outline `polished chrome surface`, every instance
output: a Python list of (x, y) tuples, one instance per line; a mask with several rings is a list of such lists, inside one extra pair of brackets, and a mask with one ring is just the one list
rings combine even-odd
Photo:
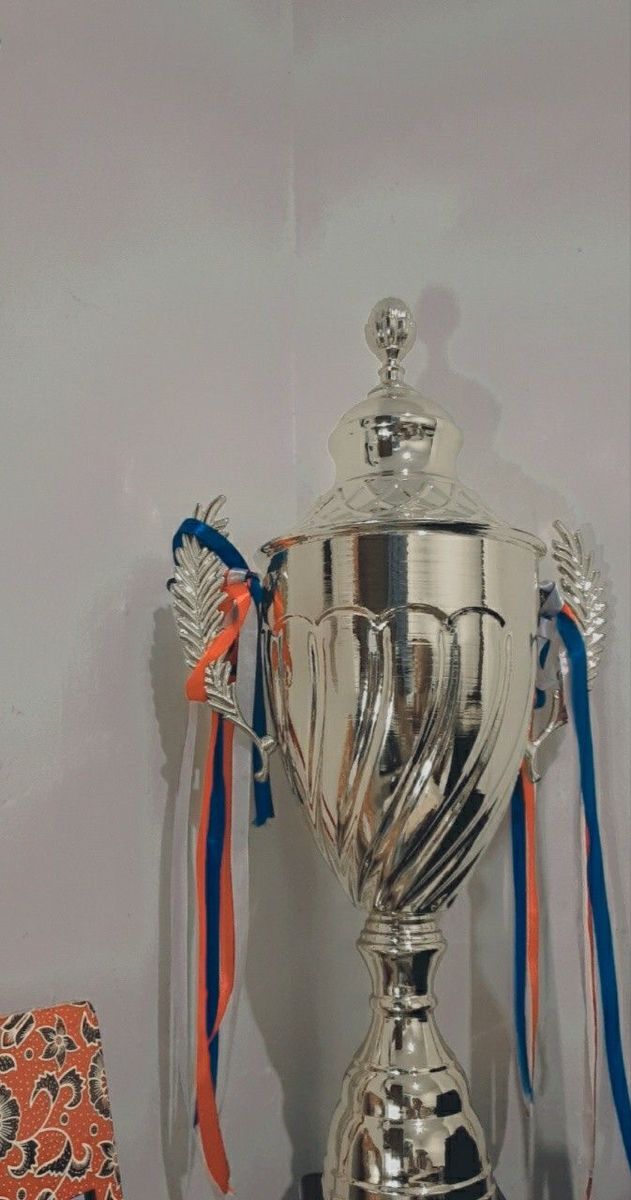
[(425, 983), (440, 942), (429, 917), (453, 896), (489, 842), (505, 810), (524, 749), (532, 700), (538, 596), (534, 553), (527, 546), (460, 533), (418, 531), (346, 534), (296, 543), (275, 553), (265, 580), (268, 600), (265, 646), (269, 695), (281, 752), (321, 850), (353, 901), (372, 912), (361, 944), (373, 977), (373, 1024), (346, 1077), (329, 1140), (323, 1187), (325, 1200), (386, 1200), (390, 1198), (488, 1200), (496, 1195), (481, 1129), (472, 1111), (463, 1074), (437, 1034)]
[[(299, 1191), (298, 1200), (324, 1200), (324, 1196), (322, 1188), (322, 1178), (321, 1174), (311, 1174), (303, 1177)], [(496, 1200), (506, 1200), (500, 1189), (496, 1185)]]
[(462, 444), (462, 434), (446, 412), (404, 381), (400, 359), (411, 343), (414, 327), (412, 314), (402, 301), (389, 299), (375, 306), (366, 327), (367, 341), (385, 363), (379, 373), (381, 382), (359, 403), (342, 416), (328, 443), (337, 470), (333, 487), (318, 499), (300, 526), (289, 535), (276, 539), (263, 548), (269, 553), (290, 542), (321, 534), (365, 528), (387, 529), (464, 526), (500, 540), (523, 543), (540, 553), (545, 549), (538, 540), (498, 519), (476, 494), (461, 483), (456, 474), (456, 460)]
[(265, 583), (264, 648), (269, 699), (283, 758), (321, 851), (354, 903), (370, 913), (360, 945), (373, 980), (373, 1025), (347, 1073), (330, 1134), (323, 1184), (324, 1200), (443, 1200), (489, 1200), (498, 1196), (479, 1123), (473, 1114), (463, 1073), (440, 1038), (434, 1021), (430, 979), (443, 944), (433, 917), (452, 898), (488, 844), (505, 811), (526, 746), (532, 707), (539, 600), (537, 566), (543, 547), (538, 540), (503, 523), (456, 478), (456, 460), (463, 438), (447, 414), (404, 382), (401, 361), (414, 336), (413, 318), (402, 301), (387, 300), (374, 307), (366, 337), (383, 364), (378, 385), (341, 419), (329, 442), (337, 479), (296, 531), (268, 543), (269, 565)]
[(367, 910), (434, 912), (453, 895), (489, 841), (505, 809), (524, 749), (532, 697), (538, 596), (534, 555), (527, 547), (467, 534), (415, 531), (385, 534), (359, 533), (301, 542), (275, 553), (265, 583), (268, 600), (265, 645), (269, 696), (281, 753), (321, 850), (354, 902)]
[(389, 297), (375, 304), (369, 316), (365, 328), (366, 341), (373, 352), (383, 364), (379, 372), (380, 379), (385, 383), (402, 379), (404, 372), (400, 362), (409, 352), (415, 341), (417, 332), (415, 318), (406, 303), (393, 297)]
[(447, 1195), (462, 1200), (490, 1200), (496, 1196), (491, 1167), (484, 1146), (483, 1132), (472, 1109), (465, 1075), (438, 1032), (434, 1017), (433, 981), (436, 965), (444, 950), (445, 941), (432, 920), (407, 914), (372, 914), (358, 943), (369, 970), (372, 987), (372, 1022), (366, 1038), (345, 1075), (340, 1103), (333, 1119), (324, 1173), (324, 1195), (331, 1200), (371, 1200), (382, 1196), (431, 1200), (440, 1200)]
[(453, 897), (488, 844), (505, 810), (526, 747), (533, 696), (539, 599), (537, 565), (544, 548), (537, 539), (505, 524), (456, 478), (456, 462), (463, 436), (445, 412), (404, 382), (401, 360), (413, 341), (414, 319), (404, 303), (390, 298), (374, 307), (366, 337), (382, 363), (377, 386), (342, 418), (328, 443), (337, 468), (335, 483), (296, 530), (267, 544), (270, 561), (264, 583), (263, 644), (269, 700), (281, 753), (319, 847), (353, 902), (370, 912), (360, 945), (373, 979), (373, 1026), (349, 1069), (331, 1131), (324, 1178), (324, 1200), (490, 1200), (497, 1195), (480, 1127), (472, 1111), (463, 1073), (440, 1038), (434, 1022), (430, 979), (443, 944), (433, 917)]

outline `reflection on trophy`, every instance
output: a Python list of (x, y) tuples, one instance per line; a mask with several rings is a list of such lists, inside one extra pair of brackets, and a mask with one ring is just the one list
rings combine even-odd
[(447, 415), (404, 382), (401, 360), (414, 341), (415, 323), (406, 304), (387, 298), (373, 309), (366, 328), (367, 342), (382, 362), (379, 385), (341, 420), (329, 443), (337, 473), (333, 488), (319, 500), (300, 529), (265, 546), (270, 559), (265, 585), (267, 691), (285, 766), (307, 813), (317, 844), (353, 902), (369, 913), (359, 944), (372, 981), (372, 1025), (347, 1072), (330, 1133), (323, 1180), (325, 1200), (385, 1200), (391, 1198), (489, 1200), (497, 1195), (482, 1131), (472, 1108), (465, 1076), (438, 1032), (434, 1016), (433, 976), (445, 944), (436, 919), (473, 868), (504, 815), (525, 750), (532, 707), (538, 603), (537, 561), (544, 548), (536, 539), (499, 521), (455, 476), (461, 435)]
[[(463, 439), (449, 417), (405, 382), (401, 361), (413, 342), (416, 324), (407, 305), (389, 298), (373, 308), (366, 330), (368, 344), (381, 361), (379, 384), (341, 419), (329, 442), (337, 479), (297, 530), (266, 545), (269, 562), (261, 600), (263, 651), (269, 705), (281, 754), (320, 849), (353, 902), (369, 914), (359, 943), (372, 983), (372, 1023), (345, 1076), (329, 1139), (322, 1185), (326, 1200), (491, 1200), (499, 1196), (464, 1074), (439, 1034), (434, 1016), (433, 977), (444, 946), (437, 919), (476, 863), (504, 815), (527, 744), (533, 697), (539, 600), (537, 565), (544, 548), (538, 540), (499, 521), (456, 477), (456, 459)], [(197, 616), (190, 544), (184, 539), (173, 593), (185, 645)], [(240, 726), (247, 724), (234, 699), (228, 663), (207, 665), (206, 699)], [(200, 659), (207, 638), (189, 645), (191, 666)], [(264, 758), (271, 741), (258, 735), (257, 744)], [(218, 588), (210, 579), (208, 608)]]

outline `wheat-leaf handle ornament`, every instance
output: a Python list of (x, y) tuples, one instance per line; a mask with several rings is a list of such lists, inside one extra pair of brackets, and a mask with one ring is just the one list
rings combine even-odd
[(571, 532), (559, 521), (555, 521), (554, 526), (557, 535), (551, 542), (552, 555), (559, 572), (559, 579), (564, 598), (574, 612), (585, 642), (588, 668), (588, 684), (592, 686), (598, 671), (606, 637), (607, 607), (601, 573), (594, 565), (594, 555), (586, 549), (583, 537), (579, 531)]
[(538, 672), (538, 703), (535, 708), (526, 758), (529, 772), (536, 783), (542, 777), (541, 752), (551, 737), (568, 724), (569, 716), (566, 700), (566, 689), (562, 643), (555, 637), (551, 621), (564, 604), (571, 613), (582, 635), (587, 659), (587, 683), (591, 691), (598, 673), (607, 635), (607, 612), (606, 591), (601, 572), (594, 564), (594, 552), (587, 548), (584, 536), (580, 531), (571, 531), (559, 520), (552, 525), (557, 535), (551, 541), (552, 556), (558, 570), (558, 585), (547, 585), (548, 593), (542, 600)]
[(543, 585), (539, 639), (538, 688), (526, 758), (527, 770), (535, 783), (539, 780), (543, 772), (541, 753), (550, 739), (568, 724), (569, 716), (566, 700), (566, 688), (562, 642), (554, 634), (553, 622), (556, 615), (566, 605), (581, 632), (587, 658), (587, 683), (591, 691), (598, 673), (607, 635), (607, 612), (606, 591), (601, 572), (594, 564), (594, 552), (587, 548), (585, 537), (580, 531), (571, 531), (560, 521), (555, 521), (553, 527), (556, 533), (551, 542), (552, 556), (558, 570), (558, 584)]
[[(223, 598), (223, 585), (226, 569), (217, 556), (205, 548), (191, 535), (183, 535), (181, 546), (175, 550), (175, 569), (170, 591), (178, 632), (183, 644), (186, 663), (190, 669), (194, 668), (212, 639), (216, 636), (223, 622), (223, 614), (220, 607)], [(194, 511), (194, 518), (221, 532), (227, 531), (228, 519), (217, 516), (225, 502), (225, 496), (218, 496), (205, 510), (198, 503)]]
[[(251, 739), (256, 762), (252, 761), (256, 823), (263, 824), (273, 813), (268, 781), (268, 758), (275, 741), (266, 734), (260, 645), (261, 583), (228, 537), (228, 522), (222, 511), (226, 497), (219, 495), (208, 506), (197, 505), (191, 517), (182, 522), (173, 539), (174, 575), (169, 585), (177, 627), (190, 673), (185, 687), (188, 699), (211, 707), (210, 735), (202, 790), (196, 854), (196, 879), (198, 947), (195, 1077), (195, 1113), (203, 1153), (209, 1172), (223, 1194), (230, 1190), (230, 1171), (221, 1130), (216, 1096), (220, 1029), (233, 993), (236, 972), (235, 899), (232, 886), (232, 856), (248, 852), (242, 845), (244, 822), (233, 819), (237, 806), (250, 805), (250, 787), (242, 769), (233, 790), (234, 729), (243, 729)], [(240, 643), (252, 605), (256, 608), (256, 671), (248, 681), (253, 701), (252, 721), (247, 719), (237, 694)]]
[[(225, 586), (227, 573), (226, 565), (216, 553), (206, 547), (192, 534), (183, 533), (180, 545), (174, 549), (175, 569), (170, 589), (178, 632), (183, 645), (186, 663), (192, 671), (205, 656), (225, 624), (227, 601)], [(210, 707), (242, 730), (251, 738), (259, 753), (260, 764), (256, 772), (256, 782), (263, 782), (268, 776), (269, 756), (275, 745), (273, 737), (258, 735), (242, 711), (236, 693), (236, 683), (229, 655), (230, 646), (227, 652), (205, 666), (204, 677), (206, 700)], [(219, 495), (206, 507), (196, 504), (193, 519), (227, 538), (228, 518), (219, 515), (226, 501), (225, 495)]]

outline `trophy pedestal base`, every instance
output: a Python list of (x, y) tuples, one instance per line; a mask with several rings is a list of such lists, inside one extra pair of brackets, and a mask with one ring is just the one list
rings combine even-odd
[[(323, 1200), (322, 1181), (322, 1175), (311, 1174), (303, 1177), (300, 1188), (299, 1200)], [(498, 1186), (497, 1191), (497, 1200), (506, 1200)]]
[(358, 943), (371, 977), (371, 1025), (344, 1078), (341, 1098), (333, 1118), (324, 1165), (324, 1200), (446, 1200), (499, 1200), (481, 1125), (472, 1108), (465, 1075), (438, 1031), (434, 1015), (433, 977), (446, 943), (432, 916), (407, 912), (374, 911), (370, 914)]

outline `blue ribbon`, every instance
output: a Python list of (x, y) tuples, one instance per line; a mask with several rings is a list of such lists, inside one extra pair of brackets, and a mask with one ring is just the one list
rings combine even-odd
[(613, 936), (607, 898), (606, 881), (598, 816), (593, 744), (588, 691), (587, 659), (584, 641), (576, 623), (562, 611), (557, 617), (557, 626), (570, 662), (570, 685), (579, 758), (581, 789), (589, 840), (587, 863), (588, 886), (593, 918), (599, 970), (606, 1053), (614, 1103), (627, 1159), (631, 1167), (631, 1103), (625, 1069), (620, 1023), (618, 992)]
[(527, 885), (525, 808), (520, 771), (513, 793), (511, 807), (511, 823), (515, 912), (514, 977), (514, 1016), (516, 1032), (518, 1066), (523, 1094), (530, 1103), (533, 1099), (533, 1083), (530, 1076), (527, 1045), (526, 1004), (527, 969)]
[[(267, 735), (267, 724), (264, 693), (264, 677), (262, 657), (262, 639), (261, 635), (263, 588), (258, 575), (250, 570), (246, 561), (230, 540), (214, 528), (195, 518), (188, 518), (182, 522), (173, 539), (173, 553), (181, 547), (184, 536), (192, 537), (221, 560), (228, 570), (243, 571), (253, 600), (257, 609), (258, 627), (257, 652), (252, 727), (257, 736), (262, 739)], [(255, 825), (262, 826), (274, 815), (274, 810), (269, 779), (258, 781), (254, 778)], [(252, 745), (253, 773), (259, 768), (257, 746)]]
[[(206, 914), (206, 989), (207, 999), (205, 1019), (206, 1040), (209, 1053), (213, 1086), (216, 1093), (219, 1059), (219, 1031), (211, 1038), (218, 1010), (220, 981), (220, 956), (221, 870), (225, 833), (225, 785), (223, 769), (223, 718), (217, 714), (217, 730), (214, 750), (210, 805), (210, 819), (206, 838), (204, 887)], [(199, 1124), (197, 1104), (195, 1110), (195, 1125)]]
[[(265, 704), (264, 677), (262, 650), (261, 607), (257, 608), (258, 626), (258, 647), (257, 652), (252, 725), (258, 736), (265, 736), (267, 727)], [(274, 810), (269, 779), (258, 780), (254, 773), (257, 762), (253, 761), (253, 782), (255, 817), (255, 825), (260, 826), (265, 825), (268, 819), (274, 817)], [(252, 753), (256, 754), (256, 747)]]
[(245, 571), (255, 605), (260, 608), (263, 598), (263, 590), (258, 575), (250, 570), (244, 558), (230, 540), (213, 527), (206, 524), (194, 518), (188, 518), (182, 522), (173, 539), (173, 552), (180, 548), (185, 535), (191, 536), (207, 549), (219, 557), (228, 570), (238, 570)]

